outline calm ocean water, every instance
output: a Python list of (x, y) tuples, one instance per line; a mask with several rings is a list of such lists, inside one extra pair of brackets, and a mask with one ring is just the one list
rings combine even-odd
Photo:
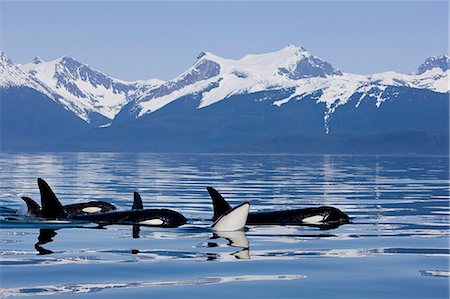
[[(39, 199), (36, 177), (45, 178), (64, 204), (95, 200), (109, 201), (124, 210), (131, 209), (133, 191), (140, 191), (145, 207), (167, 207), (183, 213), (191, 221), (188, 225), (175, 229), (141, 227), (138, 233), (130, 226), (110, 226), (99, 230), (90, 225), (50, 230), (28, 225), (8, 224), (1, 220), (0, 277), (0, 298), (36, 296), (43, 298), (65, 297), (70, 298), (122, 298), (126, 297), (183, 298), (320, 298), (449, 298), (449, 157), (402, 157), (231, 155), (178, 155), (99, 153), (46, 153), (42, 154), (0, 154), (0, 207), (5, 216), (9, 208), (18, 209), (21, 205), (20, 195)], [(213, 208), (205, 186), (214, 186), (233, 204), (250, 201), (252, 211), (332, 205), (354, 217), (353, 222), (333, 230), (288, 226), (249, 226), (245, 233), (214, 235), (208, 228)], [(247, 242), (251, 245), (248, 250), (241, 247)]]

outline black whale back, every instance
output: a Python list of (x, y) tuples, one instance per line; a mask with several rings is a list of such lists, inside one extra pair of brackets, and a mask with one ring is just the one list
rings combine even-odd
[[(316, 216), (323, 216), (323, 223), (333, 223), (342, 224), (349, 223), (350, 217), (335, 207), (325, 206), (321, 206), (317, 207), (308, 208), (277, 211), (263, 212), (249, 213), (247, 224), (284, 225), (304, 225), (303, 220), (306, 218)], [(319, 223), (317, 226), (321, 226)]]
[[(154, 226), (171, 228), (178, 227), (188, 222), (187, 220), (181, 213), (168, 209), (141, 209), (143, 210), (121, 211), (116, 211), (104, 213), (100, 213), (89, 215), (77, 215), (73, 217), (73, 219), (91, 221), (102, 225), (113, 224), (127, 224), (147, 226)], [(146, 220), (150, 220), (152, 219), (158, 219), (162, 221), (162, 223), (153, 225), (145, 222)]]

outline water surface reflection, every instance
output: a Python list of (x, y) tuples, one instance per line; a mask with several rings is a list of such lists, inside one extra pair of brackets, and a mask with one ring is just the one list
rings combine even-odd
[[(133, 191), (141, 192), (147, 208), (170, 208), (183, 213), (191, 222), (187, 225), (173, 230), (133, 226), (108, 226), (102, 229), (89, 225), (65, 228), (48, 226), (0, 224), (0, 255), (2, 296), (81, 294), (99, 291), (107, 295), (124, 295), (117, 290), (122, 289), (135, 295), (157, 297), (172, 291), (172, 298), (188, 295), (199, 296), (190, 287), (198, 284), (210, 285), (213, 290), (224, 290), (219, 286), (226, 281), (241, 294), (259, 291), (276, 296), (275, 291), (282, 290), (285, 297), (328, 297), (332, 294), (344, 294), (348, 298), (361, 298), (361, 289), (378, 289), (379, 298), (448, 298), (449, 220), (449, 166), (447, 157), (388, 157), (179, 155), (100, 153), (52, 153), (46, 154), (0, 154), (0, 213), (6, 217), (21, 206), (20, 196), (39, 198), (35, 177), (44, 177), (67, 205), (96, 199), (116, 204), (123, 210), (131, 210)], [(211, 202), (205, 186), (213, 186), (225, 194), (231, 206), (249, 200), (252, 211), (266, 211), (327, 205), (336, 207), (353, 217), (352, 223), (328, 230), (311, 227), (279, 226), (248, 226), (247, 231), (223, 234), (211, 232), (208, 228), (212, 214)], [(282, 280), (290, 275), (303, 279)], [(174, 285), (184, 285), (179, 291), (173, 291)], [(263, 285), (256, 283), (260, 277), (265, 277)], [(227, 293), (215, 291), (218, 299)]]

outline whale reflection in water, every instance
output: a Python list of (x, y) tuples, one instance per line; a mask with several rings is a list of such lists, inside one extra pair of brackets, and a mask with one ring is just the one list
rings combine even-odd
[(54, 253), (53, 251), (43, 248), (42, 245), (52, 242), (53, 242), (53, 239), (57, 234), (55, 229), (40, 229), (39, 235), (38, 237), (38, 241), (35, 245), (35, 249), (38, 251), (39, 255), (45, 255)]
[[(240, 248), (240, 250), (222, 253), (210, 252), (206, 253), (206, 260), (213, 260), (224, 259), (227, 254), (233, 256), (237, 259), (250, 259), (250, 244), (244, 230), (239, 231), (231, 231), (223, 232), (217, 231), (211, 234), (213, 235), (207, 234), (210, 236), (209, 240), (214, 240), (223, 239), (227, 241), (226, 246), (232, 248)], [(39, 229), (39, 234), (36, 242), (34, 246), (39, 255), (49, 255), (55, 252), (43, 246), (54, 241), (57, 234), (57, 230), (60, 230), (64, 228), (58, 227), (56, 228), (43, 228)], [(131, 239), (140, 238), (141, 227), (137, 225), (132, 227)], [(167, 237), (175, 237), (179, 234), (182, 236), (186, 236), (185, 231), (183, 230), (174, 234), (170, 232), (161, 232)], [(149, 251), (132, 248), (129, 252), (134, 255), (139, 254), (147, 254)], [(78, 227), (78, 229), (88, 229), (92, 230), (103, 229), (108, 229), (105, 227), (100, 225), (96, 227)], [(208, 241), (206, 247), (208, 248), (221, 247), (217, 242)], [(210, 230), (199, 230), (199, 234), (196, 235), (205, 237), (205, 233)], [(155, 253), (155, 258), (159, 257), (158, 250), (154, 250), (151, 252)], [(202, 254), (198, 252), (193, 255), (198, 257)], [(162, 251), (160, 256), (165, 256)], [(190, 231), (189, 236), (192, 234)]]
[[(222, 238), (228, 241), (227, 245), (231, 247), (237, 247), (243, 248), (230, 254), (237, 259), (243, 259), (247, 260), (250, 259), (250, 244), (244, 230), (239, 231), (219, 232), (215, 232), (211, 238), (212, 240)], [(217, 259), (217, 255), (210, 254), (208, 259), (211, 260)], [(218, 246), (218, 244), (209, 242), (208, 245), (214, 245), (212, 247)]]

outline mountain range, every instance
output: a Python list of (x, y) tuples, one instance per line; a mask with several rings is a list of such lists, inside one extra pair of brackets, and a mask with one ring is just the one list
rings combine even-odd
[(47, 62), (37, 57), (30, 63), (22, 65), (12, 63), (5, 53), (0, 54), (1, 150), (124, 151), (180, 152), (253, 152), (326, 153), (367, 153), (384, 154), (405, 153), (448, 154), (449, 102), (449, 57), (445, 55), (428, 57), (412, 74), (389, 72), (367, 75), (345, 73), (301, 47), (290, 45), (276, 52), (247, 55), (237, 60), (223, 58), (207, 52), (200, 53), (191, 67), (172, 80), (166, 81), (155, 79), (129, 82), (113, 78), (68, 56)]

